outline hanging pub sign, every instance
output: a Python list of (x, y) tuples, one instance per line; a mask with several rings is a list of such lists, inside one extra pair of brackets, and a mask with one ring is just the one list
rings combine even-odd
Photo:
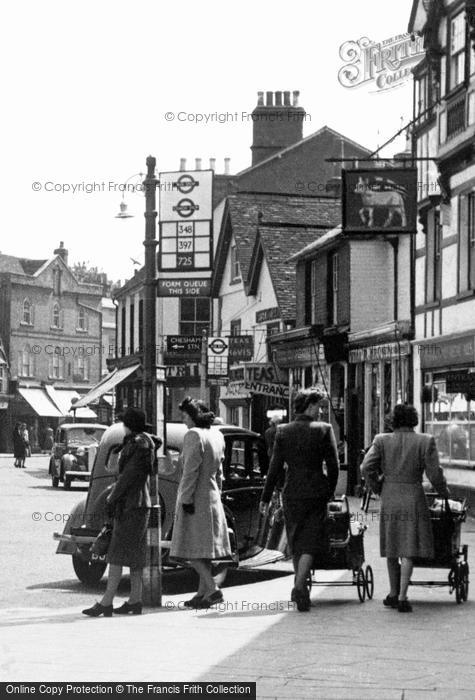
[(413, 168), (367, 168), (365, 169), (343, 170), (343, 195), (342, 204), (343, 208), (342, 217), (344, 233), (366, 233), (377, 234), (400, 233), (417, 233), (417, 170)]
[(160, 201), (159, 218), (160, 222), (159, 271), (187, 273), (199, 270), (210, 270), (212, 266), (212, 212), (213, 170), (197, 170), (160, 173)]

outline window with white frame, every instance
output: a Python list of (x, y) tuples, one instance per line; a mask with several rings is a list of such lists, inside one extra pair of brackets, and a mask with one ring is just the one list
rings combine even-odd
[(240, 267), (237, 255), (237, 248), (235, 244), (231, 246), (230, 253), (231, 280), (231, 282), (236, 282), (241, 280), (241, 274)]
[(7, 393), (7, 365), (2, 363), (0, 363), (0, 393)]
[(30, 349), (30, 345), (25, 345), (23, 349), (19, 351), (18, 362), (18, 375), (21, 377), (32, 377), (34, 372), (33, 361), (34, 357)]
[(22, 312), (21, 323), (29, 325), (33, 325), (33, 308), (31, 300), (26, 297), (23, 302), (22, 308)]
[(461, 12), (453, 18), (450, 23), (450, 90), (463, 82), (465, 77), (465, 58), (466, 36), (466, 28), (465, 13)]
[(50, 358), (49, 365), (49, 377), (53, 379), (63, 379), (64, 375), (64, 357), (58, 352), (54, 352)]
[(74, 360), (74, 374), (73, 379), (77, 381), (85, 381), (89, 379), (89, 373), (88, 360), (89, 358), (83, 355), (78, 355)]
[(84, 307), (80, 307), (78, 311), (77, 322), (77, 330), (86, 331), (87, 329), (87, 313), (85, 308)]
[(53, 305), (52, 312), (52, 327), (55, 328), (61, 328), (62, 326), (62, 316), (60, 304), (56, 303)]

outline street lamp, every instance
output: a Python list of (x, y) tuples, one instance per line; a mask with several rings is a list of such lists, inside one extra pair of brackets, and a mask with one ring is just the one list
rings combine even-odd
[(124, 195), (127, 188), (126, 187), (129, 181), (133, 178), (140, 178), (141, 181), (144, 176), (144, 173), (139, 173), (132, 175), (121, 185), (122, 189), (122, 199), (120, 203), (120, 210), (118, 214), (117, 214), (115, 218), (124, 219), (131, 218), (135, 216), (127, 211), (127, 206)]

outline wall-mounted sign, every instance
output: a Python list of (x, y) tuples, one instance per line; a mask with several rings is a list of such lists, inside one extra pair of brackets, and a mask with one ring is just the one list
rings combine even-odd
[(171, 386), (198, 385), (200, 382), (200, 366), (198, 362), (188, 362), (184, 363), (166, 365), (166, 377), (167, 385)]
[(157, 297), (163, 297), (210, 296), (211, 279), (186, 278), (174, 279), (171, 278), (167, 279), (157, 279)]
[(453, 365), (471, 367), (475, 367), (475, 336), (472, 334), (457, 338), (447, 339), (432, 338), (429, 343), (420, 343), (418, 347), (421, 367), (425, 369), (433, 367), (449, 367)]
[(208, 378), (215, 378), (219, 377), (223, 378), (228, 376), (229, 342), (229, 338), (223, 337), (212, 337), (207, 339), (207, 374)]
[(369, 233), (373, 234), (404, 233), (417, 233), (417, 170), (413, 168), (368, 168), (366, 169), (343, 170), (343, 232), (348, 233)]
[(274, 307), (265, 309), (256, 312), (256, 324), (260, 324), (268, 321), (273, 320), (280, 318), (280, 311), (279, 307)]
[(174, 335), (168, 335), (166, 338), (166, 353), (168, 358), (187, 356), (187, 358), (196, 357), (198, 360), (201, 356), (202, 348), (202, 336)]
[(349, 363), (370, 362), (375, 362), (381, 360), (389, 360), (408, 355), (410, 351), (410, 345), (408, 341), (403, 341), (399, 343), (394, 342), (360, 348), (350, 349), (348, 359)]
[(238, 335), (228, 337), (229, 343), (229, 363), (240, 362), (248, 362), (252, 361), (254, 353), (254, 338), (250, 335)]

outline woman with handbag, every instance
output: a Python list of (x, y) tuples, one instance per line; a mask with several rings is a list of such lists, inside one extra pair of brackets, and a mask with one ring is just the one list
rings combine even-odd
[(431, 522), (422, 484), (423, 472), (441, 496), (447, 497), (449, 493), (439, 459), (434, 436), (418, 433), (413, 430), (418, 423), (418, 413), (414, 406), (403, 404), (394, 407), (392, 421), (393, 433), (377, 434), (361, 465), (362, 474), (374, 492), (381, 495), (380, 526), (380, 553), (387, 561), (390, 591), (382, 603), (387, 607), (396, 609), (400, 612), (412, 612), (412, 607), (407, 599), (407, 592), (413, 569), (413, 558), (418, 557), (431, 559), (435, 556)]
[[(104, 616), (109, 617), (113, 614), (142, 614), (142, 575), (146, 560), (147, 535), (150, 501), (148, 478), (152, 472), (157, 444), (149, 434), (145, 433), (145, 415), (143, 411), (133, 408), (128, 408), (122, 417), (126, 435), (120, 451), (118, 479), (106, 500), (109, 515), (113, 517), (111, 542), (107, 554), (109, 569), (106, 591), (100, 602), (81, 612), (92, 617)], [(113, 601), (121, 579), (123, 565), (130, 568), (131, 590), (129, 600), (118, 608), (113, 608)], [(103, 531), (100, 535), (107, 541), (108, 533)]]
[(179, 406), (184, 421), (189, 430), (185, 435), (182, 454), (183, 472), (178, 491), (174, 526), (170, 554), (176, 560), (189, 562), (199, 576), (199, 585), (197, 593), (184, 606), (196, 608), (206, 608), (223, 601), (223, 594), (214, 581), (212, 574), (212, 561), (217, 559), (232, 558), (232, 554), (226, 519), (220, 492), (225, 445), (223, 434), (213, 423), (215, 417), (201, 401), (187, 397)]

